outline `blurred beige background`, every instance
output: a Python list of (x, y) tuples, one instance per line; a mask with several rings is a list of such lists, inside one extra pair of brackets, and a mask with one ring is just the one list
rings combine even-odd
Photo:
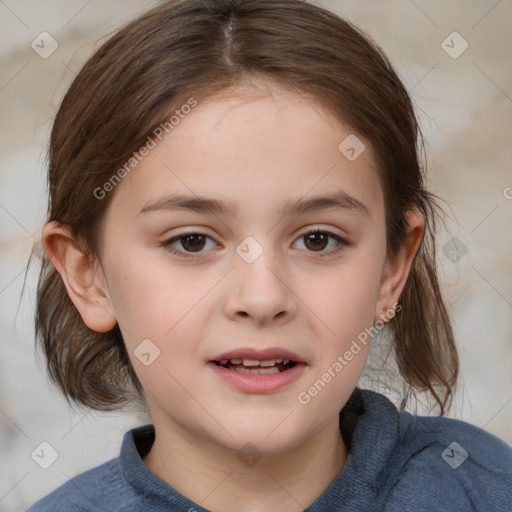
[[(385, 50), (415, 99), (428, 145), (430, 188), (449, 203), (449, 233), (442, 233), (438, 243), (443, 289), (451, 305), (462, 366), (462, 386), (450, 416), (476, 424), (512, 444), (512, 239), (511, 235), (512, 207), (512, 68), (510, 58), (512, 47), (512, 3), (508, 1), (456, 0), (451, 2), (410, 0), (366, 1), (327, 0), (315, 2), (342, 14), (371, 35)], [(113, 0), (106, 2), (91, 0), (0, 0), (0, 119), (2, 134), (0, 141), (0, 451), (0, 511), (20, 511), (73, 476), (118, 455), (123, 433), (149, 419), (130, 413), (103, 414), (73, 411), (46, 378), (43, 362), (34, 356), (33, 315), (37, 272), (30, 271), (21, 303), (20, 297), (30, 245), (42, 228), (46, 209), (45, 174), (45, 151), (52, 119), (64, 93), (77, 71), (99, 44), (99, 40), (130, 19), (156, 3), (148, 0)], [(56, 462), (45, 470), (35, 463), (30, 454), (45, 440), (59, 453)], [(45, 30), (54, 38), (59, 47), (47, 58), (40, 57), (30, 45)], [(452, 237), (460, 239), (458, 252), (449, 251)]]

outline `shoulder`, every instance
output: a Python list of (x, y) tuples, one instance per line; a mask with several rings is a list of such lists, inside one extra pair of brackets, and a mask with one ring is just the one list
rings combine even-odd
[(436, 509), (440, 510), (497, 511), (509, 510), (512, 506), (512, 448), (499, 438), (480, 428), (459, 420), (441, 417), (415, 416), (403, 411), (399, 416), (399, 432), (397, 448), (394, 456), (397, 469), (393, 485), (388, 495), (389, 501), (395, 503), (403, 501), (403, 510), (431, 510)]
[(114, 510), (114, 505), (119, 506), (119, 501), (128, 502), (130, 498), (130, 486), (126, 484), (121, 471), (118, 459), (113, 459), (94, 468), (84, 472), (70, 479), (52, 492), (39, 500), (27, 509), (26, 512), (77, 512), (105, 510)]

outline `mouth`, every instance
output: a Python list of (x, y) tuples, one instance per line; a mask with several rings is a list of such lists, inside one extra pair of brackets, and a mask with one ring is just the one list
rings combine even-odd
[(305, 361), (298, 355), (286, 349), (279, 347), (270, 347), (265, 349), (248, 347), (243, 347), (220, 354), (210, 361), (220, 367), (242, 373), (251, 374), (272, 374), (285, 372), (293, 368), (297, 365), (306, 366)]
[(209, 367), (214, 370), (213, 374), (230, 387), (242, 392), (252, 394), (270, 394), (286, 389), (304, 375), (307, 365), (302, 357), (290, 351), (280, 347), (261, 348), (241, 347), (240, 348), (220, 354), (208, 362)]

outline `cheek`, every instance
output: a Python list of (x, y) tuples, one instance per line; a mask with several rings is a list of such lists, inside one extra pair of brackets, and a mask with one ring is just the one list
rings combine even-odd
[(125, 340), (128, 346), (137, 345), (143, 339), (148, 338), (160, 341), (170, 336), (176, 327), (180, 325), (180, 320), (190, 312), (198, 301), (203, 287), (197, 282), (184, 280), (183, 274), (178, 267), (164, 266), (154, 262), (148, 263), (147, 258), (134, 252), (129, 257), (116, 262), (112, 265), (109, 277), (111, 295), (115, 312), (119, 322)]
[(165, 264), (165, 258), (148, 264), (148, 258), (132, 252), (130, 256), (112, 267), (111, 278), (113, 303), (125, 344), (135, 370), (144, 387), (151, 390), (160, 387), (177, 386), (172, 376), (181, 381), (192, 372), (199, 370), (204, 363), (200, 356), (198, 344), (203, 335), (203, 323), (212, 305), (212, 298), (207, 296), (208, 292), (215, 283), (216, 276), (201, 276), (196, 272), (185, 272), (182, 268)]
[(357, 251), (333, 272), (326, 273), (312, 285), (309, 278), (309, 288), (304, 282), (304, 292), (308, 298), (307, 304), (317, 316), (315, 323), (319, 329), (316, 335), (318, 346), (316, 364), (308, 383), (309, 387), (302, 390), (303, 394), (297, 398), (300, 404), (314, 403), (313, 407), (341, 408), (358, 382), (365, 365), (371, 342), (371, 329), (380, 281), (380, 261), (378, 257), (378, 248), (376, 247), (373, 254), (369, 249)]
[(352, 256), (334, 268), (316, 275), (314, 279), (310, 276), (305, 277), (301, 288), (302, 292), (299, 296), (323, 322), (325, 336), (339, 340), (345, 340), (349, 337), (357, 334), (359, 330), (372, 324), (374, 311), (379, 289), (381, 271), (379, 262), (372, 257), (366, 257), (359, 252), (354, 252)]

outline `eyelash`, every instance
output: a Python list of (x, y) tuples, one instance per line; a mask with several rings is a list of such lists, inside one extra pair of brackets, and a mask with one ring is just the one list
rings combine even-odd
[[(195, 235), (200, 235), (212, 239), (212, 238), (205, 234), (199, 232), (192, 231), (188, 232), (182, 233), (160, 243), (160, 245), (172, 254), (175, 254), (185, 258), (196, 258), (201, 257), (202, 252), (195, 253), (178, 251), (172, 247), (172, 244), (177, 241), (188, 236)], [(297, 238), (300, 239), (313, 234), (324, 234), (331, 238), (334, 238), (339, 244), (337, 248), (328, 252), (316, 253), (313, 251), (307, 251), (322, 257), (326, 257), (335, 255), (345, 247), (350, 245), (346, 240), (331, 232), (317, 229), (311, 229)]]

